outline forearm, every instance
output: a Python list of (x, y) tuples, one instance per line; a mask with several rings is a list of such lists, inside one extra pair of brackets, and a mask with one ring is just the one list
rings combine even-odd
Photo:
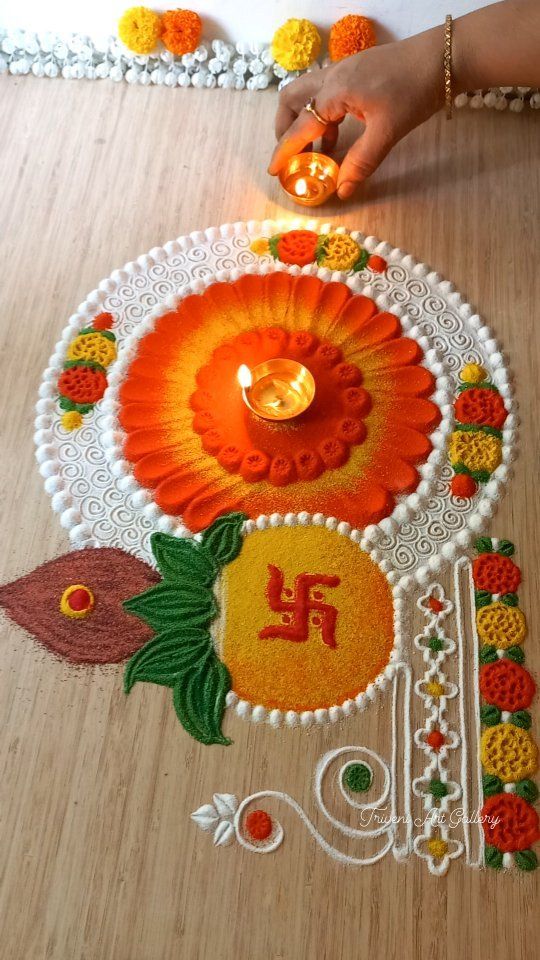
[(453, 71), (456, 93), (496, 86), (540, 86), (540, 0), (506, 0), (481, 9), (456, 20), (453, 26)]
[[(540, 0), (503, 0), (468, 14), (453, 21), (452, 67), (453, 91), (455, 93), (498, 86), (540, 86)], [(432, 29), (403, 42), (411, 45), (411, 54), (418, 64), (423, 62), (431, 68), (437, 92), (438, 106), (442, 106), (442, 58), (444, 26), (440, 25)]]

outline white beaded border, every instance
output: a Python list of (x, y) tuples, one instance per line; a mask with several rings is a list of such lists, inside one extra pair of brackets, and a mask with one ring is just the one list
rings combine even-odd
[[(383, 694), (405, 658), (404, 640), (409, 628), (405, 593), (401, 586), (389, 583), (393, 599), (394, 640), (388, 663), (378, 676), (361, 692), (353, 699), (347, 699), (341, 704), (319, 709), (304, 711), (269, 709), (260, 704), (254, 705), (248, 700), (242, 699), (231, 689), (226, 696), (226, 707), (233, 710), (242, 719), (257, 723), (265, 722), (275, 728), (283, 726), (290, 728), (298, 726), (307, 728), (313, 725), (333, 724), (362, 712)], [(383, 563), (375, 561), (369, 547), (359, 540), (358, 531), (351, 530), (350, 526), (334, 517), (327, 517), (319, 513), (298, 512), (284, 514), (261, 515), (255, 520), (248, 520), (244, 523), (242, 532), (245, 537), (259, 531), (284, 526), (308, 526), (323, 527), (349, 539), (368, 555), (389, 582), (388, 574)]]
[[(504, 487), (511, 476), (511, 462), (514, 458), (518, 422), (506, 360), (490, 330), (450, 282), (421, 262), (373, 236), (366, 236), (358, 230), (349, 232), (368, 252), (383, 256), (391, 264), (400, 264), (414, 276), (423, 279), (433, 292), (441, 294), (475, 330), (486, 351), (493, 372), (492, 377), (503, 397), (508, 416), (503, 433), (503, 462), (494, 472), (489, 482), (482, 488), (487, 497), (467, 519), (467, 527), (448, 539), (439, 552), (411, 574), (398, 575), (376, 546), (381, 537), (396, 533), (400, 523), (406, 522), (428, 497), (429, 481), (423, 477), (416, 491), (396, 506), (391, 516), (363, 530), (363, 540), (370, 545), (377, 562), (385, 562), (388, 579), (405, 589), (417, 582), (423, 585), (462, 549), (467, 548), (494, 514)], [(155, 264), (199, 244), (244, 235), (251, 239), (293, 229), (310, 229), (320, 233), (336, 232), (349, 233), (345, 227), (332, 228), (332, 224), (298, 218), (284, 221), (241, 221), (190, 233), (138, 257), (102, 281), (79, 306), (68, 322), (44, 373), (36, 406), (35, 436), (36, 456), (47, 493), (52, 497), (53, 510), (59, 513), (61, 526), (68, 531), (74, 547), (81, 547), (93, 537), (91, 530), (71, 505), (71, 495), (61, 477), (57, 475), (58, 462), (54, 458), (52, 423), (58, 413), (56, 401), (58, 377), (62, 369), (67, 347), (75, 335), (99, 313), (106, 298), (131, 277), (144, 272)], [(352, 277), (309, 265), (305, 268), (289, 267), (291, 273), (315, 273), (323, 279), (337, 279), (369, 297), (371, 285), (362, 286), (359, 275)], [(147, 515), (156, 522), (157, 529), (188, 536), (191, 532), (182, 524), (177, 524), (154, 504), (146, 504)], [(391, 304), (383, 294), (375, 300), (381, 309), (389, 309), (399, 317), (405, 333), (411, 335), (415, 327), (400, 305)], [(427, 461), (420, 469), (433, 468), (446, 456), (444, 437), (441, 447), (431, 451)], [(453, 426), (453, 395), (445, 389), (445, 397), (451, 401), (443, 412), (444, 423)], [(259, 263), (238, 273), (258, 272)], [(109, 413), (109, 430), (114, 430), (115, 416)], [(203, 288), (206, 281), (196, 280), (190, 286)], [(164, 312), (164, 301), (153, 310)], [(125, 485), (129, 488), (134, 478), (129, 476)], [(282, 269), (286, 266), (278, 262), (273, 269)], [(220, 280), (217, 272), (209, 282)], [(140, 490), (140, 500), (147, 492)]]

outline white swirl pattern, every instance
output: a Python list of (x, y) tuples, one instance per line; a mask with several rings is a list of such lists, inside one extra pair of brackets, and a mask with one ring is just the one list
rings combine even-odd
[[(196, 285), (231, 269), (259, 270), (261, 260), (249, 250), (251, 238), (297, 227), (329, 232), (331, 225), (305, 222), (230, 224), (189, 235), (150, 251), (103, 281), (70, 319), (43, 378), (37, 409), (36, 431), (37, 457), (45, 485), (74, 546), (119, 546), (150, 561), (149, 536), (155, 528), (181, 535), (189, 533), (179, 520), (162, 516), (148, 494), (129, 481), (118, 462), (108, 462), (105, 439), (111, 428), (111, 419), (102, 400), (75, 434), (66, 434), (61, 425), (56, 398), (56, 382), (69, 340), (101, 310), (113, 313), (121, 357), (123, 345), (149, 313), (183, 291), (187, 284)], [(423, 583), (471, 542), (494, 512), (503, 487), (510, 475), (517, 425), (506, 362), (488, 328), (449, 283), (402, 251), (353, 231), (353, 236), (368, 249), (388, 259), (389, 267), (383, 276), (364, 270), (349, 282), (353, 289), (375, 297), (381, 309), (391, 309), (400, 316), (405, 333), (429, 341), (429, 350), (436, 350), (452, 395), (457, 387), (459, 371), (467, 361), (484, 365), (502, 393), (509, 413), (503, 435), (503, 463), (471, 501), (450, 496), (448, 483), (452, 476), (443, 443), (433, 450), (423, 471), (419, 489), (395, 510), (393, 516), (363, 531), (363, 537), (392, 581), (406, 587), (413, 577)], [(346, 279), (343, 275), (326, 273), (334, 279)]]

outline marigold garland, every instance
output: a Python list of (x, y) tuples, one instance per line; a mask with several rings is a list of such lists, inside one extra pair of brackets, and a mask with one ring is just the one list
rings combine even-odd
[(290, 71), (306, 69), (315, 61), (320, 52), (322, 43), (320, 35), (314, 24), (306, 19), (291, 18), (276, 30), (272, 42), (271, 51), (275, 61), (285, 69)]
[(358, 53), (375, 45), (377, 41), (373, 25), (368, 18), (354, 14), (349, 14), (334, 23), (331, 29), (329, 39), (329, 51), (330, 59), (334, 62)]
[(508, 415), (506, 404), (496, 385), (489, 380), (487, 370), (478, 363), (465, 364), (460, 373), (461, 384), (454, 404), (456, 428), (450, 439), (449, 458), (455, 474), (450, 484), (453, 496), (468, 499), (473, 497), (479, 485), (488, 482), (490, 476), (502, 461), (502, 429)]
[[(513, 861), (519, 869), (527, 871), (537, 869), (538, 859), (532, 846), (540, 837), (538, 816), (532, 805), (538, 797), (538, 790), (531, 778), (538, 768), (538, 747), (530, 733), (531, 718), (528, 712), (536, 690), (533, 678), (523, 666), (524, 654), (521, 646), (526, 634), (526, 620), (518, 605), (517, 591), (521, 582), (521, 572), (512, 559), (515, 549), (509, 540), (494, 540), (484, 537), (476, 542), (477, 556), (473, 564), (477, 631), (480, 647), (479, 691), (483, 701), (480, 711), (480, 720), (484, 727), (480, 743), (480, 758), (483, 768), (483, 790), (486, 799), (481, 814), (486, 843), (484, 856), (486, 865), (498, 870), (508, 865), (508, 856), (513, 853)], [(467, 370), (470, 383), (485, 381), (485, 370)]]
[(146, 54), (151, 53), (160, 37), (161, 33), (161, 21), (159, 15), (146, 6), (135, 6), (126, 10), (120, 19), (118, 29), (120, 40), (131, 50), (139, 54)]
[(94, 318), (91, 326), (82, 329), (73, 339), (67, 347), (63, 370), (57, 381), (59, 406), (62, 411), (61, 422), (63, 428), (69, 432), (76, 430), (82, 425), (84, 416), (103, 395), (107, 386), (107, 368), (116, 358), (117, 352), (115, 335), (110, 329), (115, 319), (110, 313), (101, 313)]
[(200, 16), (194, 11), (182, 9), (165, 11), (161, 19), (162, 32), (161, 39), (166, 48), (172, 53), (178, 56), (194, 52), (199, 44), (202, 30), (202, 22)]
[(312, 230), (294, 229), (267, 238), (263, 237), (254, 239), (250, 245), (251, 252), (263, 256), (269, 253), (273, 258), (287, 264), (302, 266), (313, 263), (330, 270), (345, 272), (357, 272), (368, 268), (373, 271), (383, 273), (387, 267), (387, 260), (377, 255), (371, 254), (356, 241), (350, 234), (342, 233), (317, 234)]

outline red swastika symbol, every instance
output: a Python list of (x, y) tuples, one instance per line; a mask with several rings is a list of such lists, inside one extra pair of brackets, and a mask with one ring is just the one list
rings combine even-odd
[(315, 585), (335, 587), (341, 583), (339, 576), (331, 575), (302, 573), (295, 578), (294, 592), (289, 589), (284, 589), (284, 573), (277, 567), (269, 563), (268, 568), (270, 574), (267, 589), (267, 595), (270, 607), (275, 612), (283, 613), (288, 623), (266, 626), (259, 634), (260, 639), (285, 639), (295, 642), (303, 642), (308, 640), (310, 613), (314, 611), (317, 615), (311, 622), (320, 628), (323, 643), (332, 648), (336, 648), (335, 629), (338, 611), (335, 607), (324, 602), (321, 591), (310, 592)]

